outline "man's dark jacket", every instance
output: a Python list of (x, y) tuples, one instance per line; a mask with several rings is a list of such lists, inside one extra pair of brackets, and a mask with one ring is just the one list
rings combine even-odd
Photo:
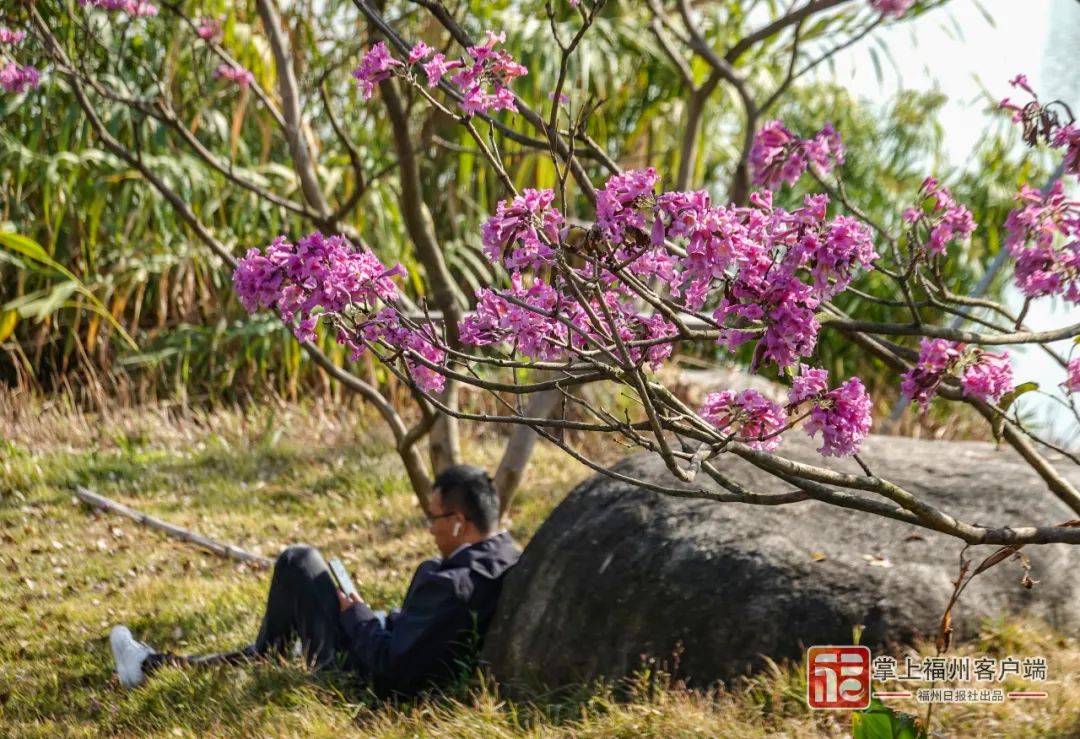
[(518, 560), (520, 552), (507, 532), (503, 532), (464, 548), (445, 560), (434, 559), (423, 562), (414, 575), (401, 608), (387, 616), (385, 629), (367, 604), (356, 604), (340, 614), (341, 625), (349, 639), (350, 664), (362, 675), (370, 679), (379, 694), (415, 694), (427, 686), (447, 683), (477, 650), (491, 622), (501, 590), (504, 575)]

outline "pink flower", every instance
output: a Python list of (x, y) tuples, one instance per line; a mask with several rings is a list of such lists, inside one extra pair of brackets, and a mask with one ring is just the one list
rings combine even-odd
[[(817, 228), (806, 229), (797, 243), (788, 250), (784, 260), (784, 268), (792, 274), (796, 268), (808, 267), (812, 278), (815, 294), (821, 298), (828, 299), (845, 289), (850, 282), (857, 268), (868, 270), (873, 268), (872, 263), (878, 256), (874, 249), (872, 233), (867, 225), (847, 216), (839, 215), (823, 229)], [(824, 205), (819, 214), (809, 214), (809, 223), (820, 222), (824, 217)]]
[(0, 45), (14, 45), (19, 43), (26, 37), (26, 32), (21, 30), (13, 30), (3, 26), (0, 26)]
[(805, 426), (806, 431), (812, 438), (820, 431), (822, 435), (822, 445), (817, 451), (824, 456), (849, 456), (858, 453), (862, 441), (868, 435), (871, 425), (872, 402), (859, 378), (853, 377), (836, 389), (825, 394), (812, 408), (810, 417)]
[(827, 173), (835, 166), (844, 164), (845, 148), (839, 135), (830, 122), (826, 124), (812, 139), (803, 141), (803, 150), (810, 163), (815, 164), (821, 172)]
[(922, 338), (919, 359), (915, 366), (903, 375), (901, 389), (903, 394), (913, 401), (925, 407), (929, 404), (946, 372), (950, 370), (960, 358), (963, 345), (943, 339)]
[(839, 135), (829, 122), (811, 139), (798, 139), (778, 120), (768, 121), (756, 134), (749, 158), (754, 185), (772, 187), (780, 183), (794, 184), (806, 170), (808, 165), (813, 164), (819, 173), (824, 174), (843, 163), (845, 150)]
[(796, 405), (809, 399), (819, 397), (828, 390), (828, 370), (810, 367), (804, 364), (799, 364), (799, 375), (793, 378), (792, 387), (788, 393), (789, 404)]
[(497, 84), (495, 86), (496, 92), (491, 107), (491, 111), (506, 110), (517, 112), (516, 100), (514, 95), (510, 89)]
[[(646, 340), (673, 337), (678, 333), (674, 325), (660, 314), (655, 314), (650, 317), (637, 316), (636, 321), (643, 329), (641, 339)], [(665, 342), (651, 345), (646, 350), (646, 358), (653, 370), (657, 370), (671, 355), (673, 348), (673, 342)], [(631, 346), (631, 355), (635, 362), (640, 361), (640, 349)]]
[(961, 384), (965, 395), (982, 399), (990, 398), (997, 402), (1004, 394), (1013, 390), (1013, 379), (1011, 366), (1009, 362), (1008, 353), (992, 354), (976, 349), (976, 361), (964, 370), (961, 380)]
[(385, 42), (380, 41), (373, 45), (363, 58), (359, 66), (351, 74), (357, 79), (365, 99), (370, 99), (374, 91), (375, 84), (391, 77), (393, 67), (402, 66), (402, 62), (391, 57)]
[(450, 70), (464, 66), (463, 62), (458, 60), (447, 62), (444, 54), (438, 53), (433, 56), (431, 61), (422, 65), (425, 72), (428, 78), (428, 87), (432, 88), (437, 86), (444, 75)]
[(481, 85), (475, 85), (467, 89), (460, 105), (463, 111), (470, 115), (473, 115), (487, 111), (495, 105), (495, 96), (488, 94)]
[(805, 170), (805, 161), (796, 153), (791, 150), (797, 138), (779, 120), (767, 121), (755, 135), (749, 159), (754, 185), (772, 187), (781, 182), (794, 183)]
[[(761, 336), (752, 359), (751, 371), (755, 371), (764, 362), (773, 362), (780, 368), (784, 368), (813, 353), (820, 326), (813, 314), (819, 303), (810, 287), (793, 277), (779, 276), (775, 279), (760, 279), (756, 270), (744, 270), (739, 271), (713, 315), (714, 319), (727, 327), (720, 331), (718, 343), (732, 349)], [(759, 324), (761, 328), (754, 328), (753, 324)]]
[(559, 241), (559, 229), (563, 222), (562, 214), (552, 206), (555, 193), (551, 190), (526, 189), (511, 201), (503, 201), (498, 204), (496, 214), (487, 220), (482, 227), (482, 239), (485, 253), (493, 263), (500, 262), (508, 269), (513, 270), (529, 267), (539, 269), (554, 262), (554, 253), (550, 245)]
[(1069, 361), (1067, 365), (1067, 378), (1062, 384), (1067, 394), (1080, 392), (1080, 356)]
[(1067, 302), (1080, 304), (1080, 201), (1071, 200), (1066, 196), (1063, 184), (1059, 179), (1045, 196), (1030, 187), (1023, 187), (1017, 197), (1021, 205), (1009, 213), (1005, 222), (1007, 232), (1004, 245), (1015, 260), (1014, 282), (1025, 296), (1032, 298), (1061, 294)]
[(234, 66), (223, 63), (216, 68), (213, 74), (214, 79), (223, 79), (233, 82), (242, 88), (247, 88), (254, 80), (254, 75), (249, 71), (239, 66)]
[(434, 53), (434, 49), (426, 44), (422, 41), (418, 41), (412, 48), (407, 59), (407, 63), (410, 65), (414, 64)]
[(753, 448), (764, 451), (774, 451), (782, 440), (777, 432), (783, 428), (787, 420), (782, 408), (752, 388), (737, 393), (731, 390), (707, 394), (700, 412), (701, 417), (725, 433)]
[(1064, 148), (1066, 151), (1064, 159), (1064, 172), (1080, 176), (1080, 128), (1074, 122), (1058, 128), (1052, 139), (1052, 143), (1055, 148)]
[(135, 0), (129, 3), (125, 9), (128, 14), (137, 17), (150, 17), (158, 15), (159, 9), (151, 3), (144, 0)]
[[(418, 330), (402, 326), (398, 314), (391, 308), (384, 308), (373, 319), (366, 321), (360, 332), (363, 340), (371, 343), (380, 342), (393, 349), (405, 352), (404, 361), (408, 374), (422, 391), (430, 393), (441, 393), (445, 387), (445, 377), (439, 372), (418, 359), (413, 357), (413, 353), (429, 363), (441, 366), (445, 361), (446, 353), (436, 345), (437, 338), (424, 332), (433, 330), (429, 327), (423, 327)], [(359, 351), (364, 351), (361, 343)]]
[(22, 66), (14, 62), (9, 62), (5, 67), (0, 67), (0, 85), (6, 92), (18, 94), (40, 86), (40, 72), (32, 66)]
[(913, 244), (935, 255), (945, 255), (948, 244), (964, 240), (969, 237), (976, 227), (970, 210), (956, 201), (948, 188), (941, 186), (935, 178), (927, 177), (921, 185), (919, 193), (919, 204), (930, 207), (928, 211), (923, 207), (907, 208), (903, 214), (903, 220), (913, 226), (924, 225), (928, 235), (925, 243), (919, 243), (915, 238), (921, 235), (917, 229), (913, 229)]
[(196, 34), (202, 39), (208, 41), (213, 41), (222, 37), (222, 23), (225, 16), (221, 16), (217, 18), (205, 17), (200, 18), (196, 30)]
[(651, 215), (655, 197), (654, 191), (659, 179), (653, 167), (642, 170), (634, 170), (615, 175), (609, 178), (604, 187), (598, 190), (596, 204), (597, 225), (609, 239), (615, 242), (622, 241), (624, 231), (628, 228), (646, 230), (647, 215)]
[(233, 276), (233, 283), (240, 302), (250, 314), (262, 308), (276, 308), (283, 321), (294, 327), (294, 332), (301, 341), (315, 339), (316, 307), (327, 313), (341, 313), (353, 305), (369, 313), (379, 301), (397, 300), (398, 292), (391, 278), (405, 273), (400, 264), (388, 270), (375, 255), (365, 250), (357, 250), (342, 236), (325, 237), (318, 231), (292, 244), (280, 236), (262, 252), (251, 248), (239, 262)]
[(963, 344), (941, 339), (922, 338), (920, 353), (917, 365), (903, 375), (902, 393), (926, 408), (942, 381), (947, 374), (959, 374), (961, 386), (965, 395), (982, 399), (990, 398), (996, 400), (1013, 389), (1012, 372), (1007, 353), (991, 354), (977, 347), (967, 347)]
[(914, 0), (870, 0), (870, 6), (884, 15), (899, 18), (914, 4)]
[(1025, 74), (1016, 74), (1016, 76), (1008, 82), (1013, 87), (1022, 89), (1034, 96), (1035, 94)]
[[(475, 346), (497, 345), (512, 340), (518, 352), (525, 356), (543, 360), (557, 361), (565, 358), (570, 347), (568, 326), (545, 314), (569, 313), (575, 306), (555, 289), (539, 278), (534, 279), (531, 286), (526, 287), (520, 273), (513, 273), (511, 277), (511, 289), (503, 291), (482, 288), (477, 293), (477, 305), (473, 314), (463, 319), (460, 325), (460, 334), (462, 342)], [(535, 309), (524, 308), (522, 304), (530, 306)]]
[(524, 66), (514, 61), (506, 50), (496, 50), (495, 46), (505, 41), (505, 33), (494, 33), (489, 31), (484, 45), (470, 47), (467, 51), (472, 60), (471, 65), (464, 60), (448, 63), (440, 55), (436, 55), (430, 64), (423, 65), (430, 81), (428, 85), (434, 87), (450, 68), (462, 68), (450, 79), (464, 92), (460, 107), (469, 115), (505, 110), (517, 111), (515, 99), (509, 88), (513, 78), (525, 75), (529, 72)]

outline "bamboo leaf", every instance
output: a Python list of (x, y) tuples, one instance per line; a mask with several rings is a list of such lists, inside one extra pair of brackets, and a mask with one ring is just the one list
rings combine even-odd
[(19, 319), (18, 311), (14, 310), (9, 310), (4, 313), (0, 320), (0, 342), (6, 341), (13, 333)]
[(1002, 441), (1003, 435), (1004, 425), (1009, 407), (1014, 403), (1017, 398), (1026, 393), (1038, 390), (1039, 386), (1037, 382), (1030, 381), (1021, 384), (1017, 386), (1012, 390), (1003, 395), (998, 405), (1002, 412), (995, 415), (992, 422), (992, 429), (995, 440), (999, 443)]

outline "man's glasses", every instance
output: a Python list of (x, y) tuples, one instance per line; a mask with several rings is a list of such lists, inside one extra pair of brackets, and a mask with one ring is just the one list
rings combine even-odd
[(450, 512), (433, 516), (429, 514), (427, 517), (429, 524), (434, 524), (435, 520), (452, 516), (457, 514), (454, 511)]

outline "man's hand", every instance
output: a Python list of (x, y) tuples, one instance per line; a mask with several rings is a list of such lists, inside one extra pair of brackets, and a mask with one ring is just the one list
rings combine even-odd
[(357, 593), (353, 593), (347, 596), (344, 592), (339, 589), (336, 591), (339, 602), (340, 610), (344, 612), (355, 604), (363, 603), (362, 599)]

